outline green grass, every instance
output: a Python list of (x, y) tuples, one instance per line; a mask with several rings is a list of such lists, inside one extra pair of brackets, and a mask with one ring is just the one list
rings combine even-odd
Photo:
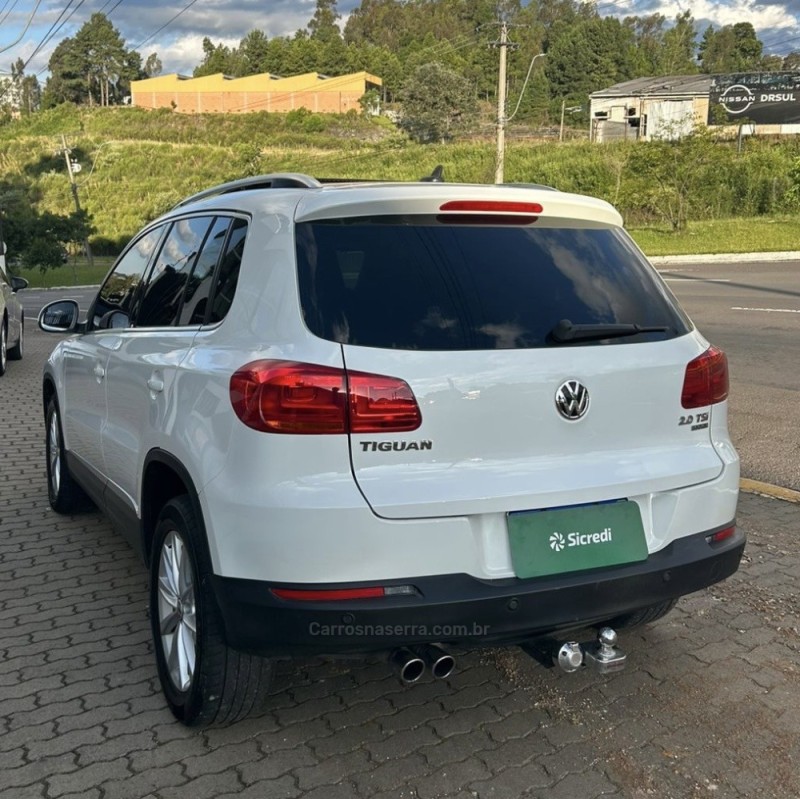
[(30, 288), (48, 288), (64, 286), (95, 285), (100, 283), (108, 271), (115, 258), (107, 256), (94, 256), (94, 267), (89, 266), (85, 258), (79, 258), (73, 263), (72, 258), (68, 264), (43, 272), (37, 268), (26, 268), (15, 271), (19, 276), (28, 280)]
[[(688, 229), (677, 234), (662, 227), (633, 227), (628, 230), (644, 252), (650, 256), (789, 251), (800, 251), (800, 226), (795, 216), (783, 216), (770, 218), (762, 217), (714, 220), (689, 223)], [(90, 285), (99, 284), (114, 261), (112, 256), (95, 256), (93, 269), (82, 258), (43, 273), (37, 268), (20, 270), (17, 274), (29, 280), (31, 288), (48, 288), (57, 286)]]
[(781, 216), (723, 219), (689, 222), (687, 229), (678, 233), (673, 232), (662, 226), (632, 227), (628, 229), (632, 236), (648, 256), (794, 251), (800, 251), (800, 221), (796, 216)]

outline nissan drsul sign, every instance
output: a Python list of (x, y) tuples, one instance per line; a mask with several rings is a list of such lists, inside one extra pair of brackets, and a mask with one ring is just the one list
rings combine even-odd
[(745, 120), (763, 124), (781, 124), (800, 123), (800, 74), (796, 73), (779, 72), (775, 73), (745, 73), (713, 76), (711, 82), (708, 124), (720, 123), (720, 116), (717, 107), (721, 108), (730, 123)]

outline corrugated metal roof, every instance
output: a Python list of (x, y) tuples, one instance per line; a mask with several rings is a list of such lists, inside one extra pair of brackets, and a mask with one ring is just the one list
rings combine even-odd
[(661, 76), (640, 78), (616, 84), (608, 88), (594, 92), (589, 96), (593, 98), (610, 97), (650, 96), (701, 95), (709, 95), (712, 76), (708, 75), (677, 75), (675, 76)]

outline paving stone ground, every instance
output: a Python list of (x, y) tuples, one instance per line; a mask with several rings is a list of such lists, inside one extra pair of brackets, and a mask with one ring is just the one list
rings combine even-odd
[(527, 796), (551, 799), (749, 797), (796, 799), (800, 794), (800, 630), (798, 597), (800, 506), (755, 495), (742, 495), (739, 521), (751, 537), (741, 571), (726, 583), (684, 599), (670, 616), (643, 630), (621, 634), (630, 662), (625, 672), (600, 679), (587, 671), (568, 676), (538, 666), (518, 649), (474, 652), (461, 657), (452, 679), (402, 688), (381, 660), (345, 661), (317, 660), (280, 664), (267, 715), (224, 729), (192, 732), (173, 721), (161, 698), (147, 629), (144, 568), (100, 514), (58, 518), (47, 504), (43, 455), (44, 434), (39, 395), (42, 363), (56, 339), (29, 329), (25, 360), (11, 363), (0, 384), (0, 791), (1, 799), (184, 799), (246, 799), (370, 797), (483, 799)]

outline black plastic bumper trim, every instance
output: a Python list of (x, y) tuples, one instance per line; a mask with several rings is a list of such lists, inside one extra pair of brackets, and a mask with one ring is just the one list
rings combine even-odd
[[(347, 584), (282, 584), (213, 576), (212, 583), (225, 624), (228, 643), (235, 648), (267, 655), (327, 654), (376, 651), (429, 642), (468, 646), (518, 641), (600, 623), (635, 610), (698, 591), (724, 579), (736, 572), (745, 546), (745, 534), (739, 530), (720, 544), (709, 544), (706, 537), (734, 523), (704, 533), (677, 540), (640, 563), (543, 578), (484, 581), (465, 574), (455, 574)], [(272, 595), (270, 588), (343, 588), (378, 584), (416, 586), (417, 596), (389, 596), (377, 599), (327, 602), (283, 601)]]

